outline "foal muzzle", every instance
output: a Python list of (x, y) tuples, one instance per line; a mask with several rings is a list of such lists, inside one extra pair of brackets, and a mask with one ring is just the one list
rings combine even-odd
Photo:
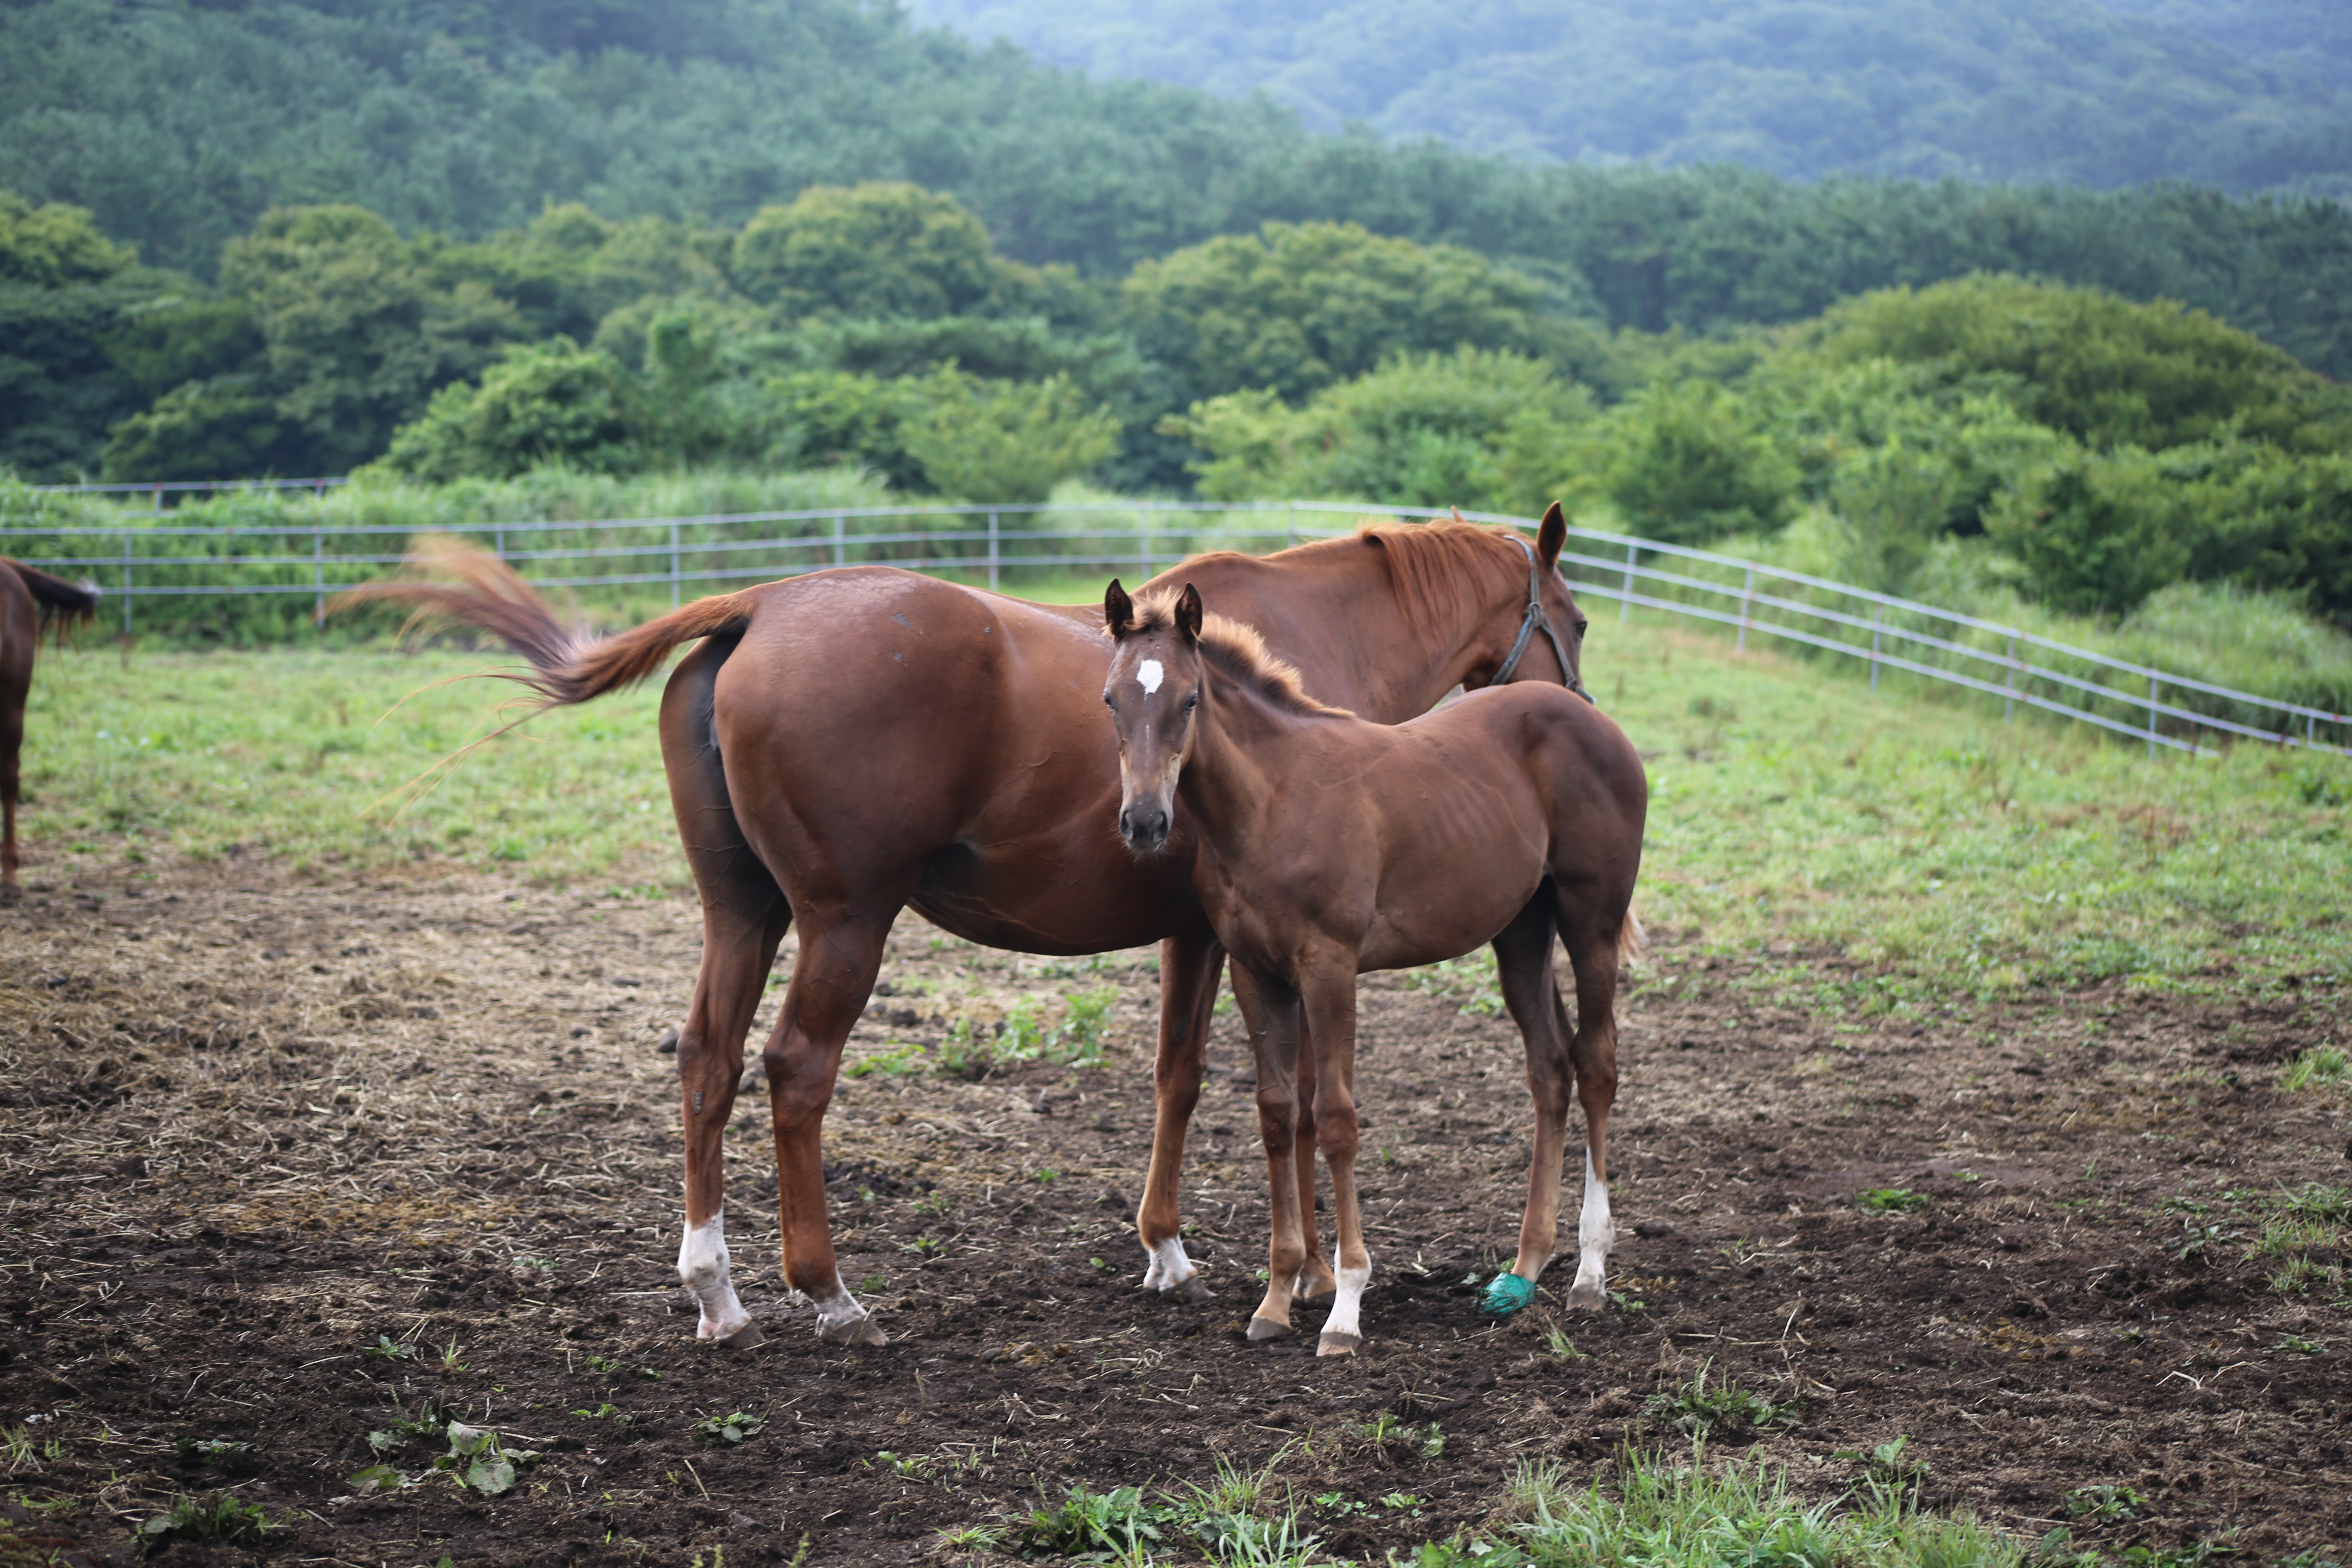
[(1170, 831), (1170, 814), (1164, 806), (1148, 804), (1137, 804), (1122, 807), (1118, 821), (1120, 836), (1130, 849), (1138, 853), (1155, 853), (1165, 846)]

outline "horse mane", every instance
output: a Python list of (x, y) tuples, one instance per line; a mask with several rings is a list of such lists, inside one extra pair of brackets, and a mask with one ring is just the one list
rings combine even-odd
[[(1213, 613), (1204, 615), (1198, 647), (1220, 672), (1240, 682), (1283, 710), (1303, 717), (1353, 717), (1351, 710), (1323, 704), (1306, 692), (1298, 668), (1270, 653), (1260, 633), (1252, 626)], [(1174, 628), (1181, 590), (1162, 589), (1135, 598), (1131, 632), (1147, 632)]]
[(1514, 541), (1519, 536), (1506, 527), (1476, 525), (1456, 517), (1411, 524), (1385, 519), (1366, 519), (1349, 534), (1309, 541), (1258, 559), (1231, 552), (1214, 552), (1194, 559), (1208, 561), (1260, 559), (1270, 562), (1309, 559), (1364, 542), (1380, 548), (1405, 623), (1416, 631), (1454, 623), (1484, 602), (1492, 589), (1486, 573), (1498, 566), (1515, 582), (1527, 563)]

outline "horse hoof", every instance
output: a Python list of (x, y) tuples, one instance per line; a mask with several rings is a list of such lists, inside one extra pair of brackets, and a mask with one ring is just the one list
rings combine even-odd
[(1360, 1335), (1326, 1331), (1321, 1336), (1318, 1352), (1318, 1357), (1351, 1356), (1361, 1345), (1363, 1341)]
[(820, 1329), (820, 1338), (827, 1343), (880, 1347), (889, 1343), (887, 1335), (869, 1318), (862, 1318), (850, 1322)]
[(1571, 1288), (1565, 1300), (1566, 1306), (1571, 1310), (1600, 1310), (1605, 1303), (1606, 1298), (1603, 1289), (1596, 1284), (1580, 1282)]
[(1213, 1295), (1197, 1272), (1174, 1284), (1160, 1288), (1158, 1293), (1163, 1300), (1178, 1303), (1198, 1304), (1210, 1300)]
[(1290, 1336), (1294, 1331), (1288, 1324), (1253, 1315), (1246, 1331), (1248, 1340), (1254, 1342), (1264, 1342)]
[(1496, 1277), (1481, 1298), (1478, 1310), (1489, 1315), (1507, 1317), (1516, 1314), (1532, 1304), (1537, 1293), (1535, 1283), (1513, 1272), (1505, 1272)]
[(756, 1348), (766, 1343), (764, 1333), (756, 1322), (751, 1322), (730, 1334), (719, 1338), (716, 1342), (728, 1348), (744, 1350)]

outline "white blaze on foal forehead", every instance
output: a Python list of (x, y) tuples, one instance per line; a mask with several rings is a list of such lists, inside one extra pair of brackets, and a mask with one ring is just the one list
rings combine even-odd
[(1137, 680), (1147, 696), (1155, 693), (1163, 681), (1164, 674), (1162, 664), (1155, 659), (1145, 659), (1139, 665)]

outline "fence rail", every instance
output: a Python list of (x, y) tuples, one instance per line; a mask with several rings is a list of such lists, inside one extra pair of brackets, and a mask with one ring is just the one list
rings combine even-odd
[[(2021, 707), (2088, 723), (2157, 748), (2211, 755), (2210, 742), (2242, 739), (2352, 755), (2352, 716), (2138, 665), (1987, 620), (1733, 556), (1625, 535), (1572, 527), (1559, 565), (1580, 597), (1616, 604), (1621, 621), (1637, 607), (1727, 627), (1743, 650), (1752, 635), (1867, 663), (1873, 690), (1890, 669), (2000, 699), (2011, 716)], [(1205, 548), (1265, 549), (1347, 531), (1366, 509), (1348, 503), (1151, 503), (840, 508), (698, 516), (486, 523), (462, 531), (545, 584), (609, 592), (666, 587), (674, 605), (687, 590), (866, 563), (961, 574), (1000, 587), (1008, 574), (1132, 571), (1143, 576)], [(0, 528), (0, 552), (94, 575), (121, 602), (124, 633), (134, 631), (139, 604), (169, 619), (206, 601), (310, 598), (310, 616), (322, 619), (326, 598), (402, 561), (409, 526), (289, 522), (282, 525)], [(1527, 518), (1466, 512), (1471, 520), (1531, 529)], [(1391, 516), (1444, 516), (1433, 509), (1384, 508)], [(278, 488), (318, 488), (337, 480), (287, 480)]]

